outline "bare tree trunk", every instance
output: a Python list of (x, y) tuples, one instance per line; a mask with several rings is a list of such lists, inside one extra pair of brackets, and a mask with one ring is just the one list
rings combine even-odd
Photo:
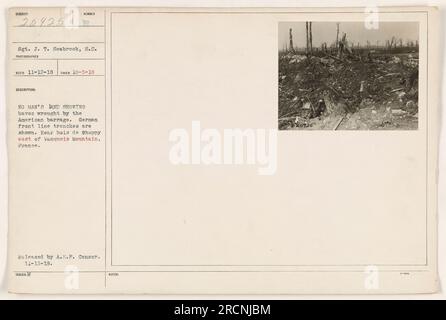
[(307, 57), (309, 53), (309, 29), (308, 22), (306, 22), (306, 53)]
[(291, 52), (294, 52), (293, 39), (292, 32), (292, 28), (290, 28), (289, 31), (289, 44)]
[(337, 25), (336, 42), (336, 50), (338, 50), (339, 36), (339, 23), (335, 24)]
[(309, 22), (309, 35), (310, 47), (310, 51), (311, 55), (313, 53), (312, 38), (312, 22)]

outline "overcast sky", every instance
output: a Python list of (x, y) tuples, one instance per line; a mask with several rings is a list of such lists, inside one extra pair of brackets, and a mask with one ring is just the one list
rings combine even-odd
[[(356, 44), (366, 45), (368, 39), (374, 46), (378, 40), (381, 45), (394, 36), (398, 39), (403, 39), (404, 43), (408, 40), (414, 41), (418, 39), (419, 27), (417, 22), (379, 22), (379, 29), (373, 29), (369, 30), (364, 27), (364, 22), (340, 22), (340, 38), (343, 32), (347, 34), (347, 40)], [(306, 43), (306, 35), (305, 22), (279, 22), (279, 49), (283, 49), (285, 45), (289, 45), (289, 29), (292, 28), (294, 47), (305, 47)], [(313, 22), (312, 27), (313, 47), (319, 47), (324, 41), (329, 45), (336, 40), (336, 22)]]

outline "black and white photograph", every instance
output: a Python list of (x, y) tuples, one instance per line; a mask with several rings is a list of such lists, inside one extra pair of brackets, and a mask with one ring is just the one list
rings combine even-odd
[[(0, 300), (130, 300), (154, 300), (144, 308), (150, 319), (230, 319), (235, 318), (286, 319), (302, 310), (292, 302), (300, 299), (315, 313), (310, 300), (446, 300), (446, 218), (446, 111), (446, 70), (444, 44), (446, 6), (435, 0), (424, 3), (346, 2), (216, 1), (208, 4), (185, 0), (162, 5), (160, 1), (105, 0), (99, 5), (78, 0), (44, 1), (2, 0), (0, 22), (1, 96), (0, 112)], [(48, 310), (32, 308), (33, 316)]]
[(279, 89), (278, 124), (279, 130), (418, 130), (419, 26), (418, 22), (380, 22), (375, 26), (366, 25), (364, 21), (358, 22), (337, 22), (304, 21), (300, 22), (279, 22), (279, 44), (278, 85)]

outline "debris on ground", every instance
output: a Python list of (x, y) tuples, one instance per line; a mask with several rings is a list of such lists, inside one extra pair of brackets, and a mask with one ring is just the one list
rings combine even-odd
[(294, 52), (280, 52), (279, 57), (279, 129), (300, 129), (304, 128), (313, 129), (361, 129), (365, 130), (382, 129), (416, 129), (418, 123), (417, 119), (418, 107), (418, 55), (405, 53), (393, 54), (380, 53), (372, 55), (368, 54), (366, 58), (352, 54), (346, 55), (341, 59), (329, 53), (320, 52), (318, 56), (298, 54)]

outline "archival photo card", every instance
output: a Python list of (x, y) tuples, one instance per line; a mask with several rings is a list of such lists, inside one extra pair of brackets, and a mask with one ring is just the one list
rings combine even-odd
[(391, 294), (434, 293), (440, 288), (437, 267), (437, 193), (440, 74), (440, 12), (432, 7), (342, 8), (161, 8), (105, 7), (66, 8), (26, 7), (8, 10), (8, 150), (9, 176), (8, 287), (10, 292), (44, 294), (212, 294), (216, 295), (349, 294)]
[(334, 22), (279, 22), (279, 103), (278, 130), (418, 130), (418, 84), (419, 52), (419, 22), (381, 22), (375, 26), (362, 22)]

